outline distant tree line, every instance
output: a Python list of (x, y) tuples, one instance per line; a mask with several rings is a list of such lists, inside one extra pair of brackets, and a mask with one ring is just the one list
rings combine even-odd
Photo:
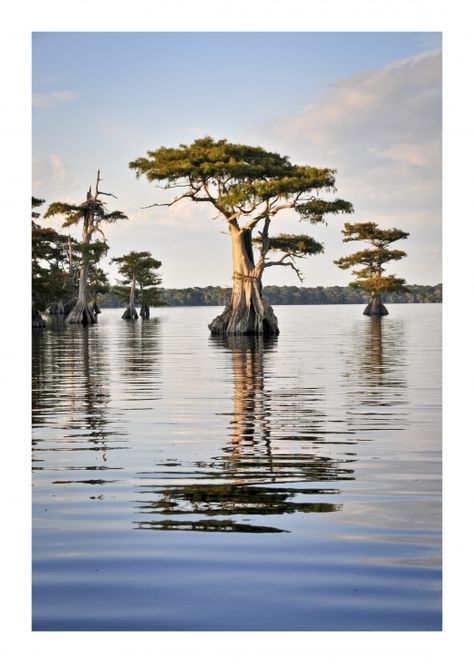
[[(269, 285), (264, 288), (265, 296), (271, 305), (283, 305), (352, 304), (361, 304), (366, 303), (366, 295), (361, 291), (349, 286), (312, 287), (280, 286)], [(160, 289), (161, 298), (164, 304), (170, 306), (226, 306), (230, 300), (232, 289), (216, 286), (194, 287), (180, 289)], [(442, 303), (442, 283), (434, 286), (426, 285), (408, 285), (409, 292), (397, 293), (387, 293), (384, 299), (389, 303)], [(105, 308), (112, 308), (122, 306), (122, 301), (113, 292), (101, 297), (101, 306)]]

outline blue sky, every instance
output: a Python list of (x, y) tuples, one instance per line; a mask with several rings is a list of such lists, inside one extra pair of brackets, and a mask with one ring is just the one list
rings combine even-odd
[[(103, 189), (118, 195), (114, 205), (131, 219), (107, 230), (111, 250), (103, 266), (115, 275), (107, 259), (134, 250), (149, 250), (163, 262), (164, 287), (230, 285), (230, 248), (225, 226), (214, 220), (213, 208), (183, 203), (176, 207), (144, 210), (144, 206), (170, 198), (143, 180), (136, 180), (127, 162), (160, 145), (174, 146), (204, 135), (257, 145), (286, 154), (295, 162), (337, 168), (338, 195), (353, 202), (356, 212), (349, 217), (328, 218), (328, 226), (301, 226), (290, 214), (282, 218), (275, 232), (309, 232), (325, 244), (325, 254), (302, 262), (306, 286), (347, 284), (351, 277), (333, 264), (334, 259), (349, 252), (339, 233), (344, 221), (372, 220), (384, 227), (397, 226), (411, 233), (403, 248), (409, 256), (394, 266), (394, 271), (411, 283), (434, 284), (441, 280), (441, 34), (432, 32), (369, 33), (293, 32), (134, 32), (81, 33), (39, 32), (33, 33), (33, 194), (49, 202), (64, 200), (80, 202), (99, 168), (104, 179)], [(299, 285), (295, 272), (275, 267), (265, 273), (265, 283)]]

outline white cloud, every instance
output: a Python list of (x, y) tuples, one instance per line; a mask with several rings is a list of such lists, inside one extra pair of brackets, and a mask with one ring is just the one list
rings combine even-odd
[(32, 104), (34, 108), (48, 109), (61, 104), (72, 102), (79, 98), (79, 93), (75, 91), (64, 90), (62, 91), (54, 91), (47, 93), (33, 93), (32, 100)]
[(352, 202), (356, 212), (350, 217), (329, 219), (331, 240), (327, 244), (327, 252), (343, 252), (338, 244), (339, 230), (344, 220), (355, 221), (370, 220), (379, 223), (382, 227), (395, 226), (411, 232), (405, 248), (410, 257), (396, 268), (400, 273), (406, 268), (407, 278), (415, 278), (420, 283), (435, 283), (441, 279), (441, 137), (441, 52), (429, 52), (392, 63), (380, 70), (364, 72), (332, 85), (294, 116), (282, 119), (263, 128), (269, 147), (289, 155), (292, 161), (336, 168), (338, 195)]
[(294, 117), (279, 121), (273, 131), (274, 138), (292, 146), (292, 157), (295, 152), (309, 162), (334, 167), (354, 182), (364, 182), (364, 189), (374, 175), (378, 181), (382, 175), (388, 182), (393, 178), (395, 187), (405, 188), (409, 179), (432, 181), (440, 179), (441, 165), (441, 53), (431, 52), (393, 63), (380, 70), (363, 73), (333, 85), (323, 94)]
[(63, 159), (61, 155), (56, 152), (45, 157), (33, 157), (32, 168), (32, 180), (33, 194), (39, 197), (49, 197), (54, 190), (55, 192), (58, 186), (64, 187), (69, 181), (69, 179)]

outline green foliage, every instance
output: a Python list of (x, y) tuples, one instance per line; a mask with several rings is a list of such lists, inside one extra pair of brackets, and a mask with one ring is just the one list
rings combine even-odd
[(157, 287), (161, 282), (161, 278), (157, 271), (162, 265), (161, 261), (154, 259), (148, 251), (137, 252), (132, 250), (130, 253), (120, 257), (112, 258), (111, 263), (118, 263), (118, 271), (123, 277), (121, 283), (114, 287), (113, 291), (116, 296), (123, 301), (127, 301), (129, 290), (128, 286), (134, 279), (138, 287), (139, 291), (138, 298), (141, 304), (145, 304), (157, 306), (163, 304), (160, 295), (160, 291)]
[(65, 220), (62, 225), (64, 227), (68, 227), (77, 223), (85, 216), (86, 211), (84, 207), (60, 202), (56, 202), (50, 204), (44, 216), (45, 219), (58, 215), (65, 217)]
[(146, 251), (138, 252), (132, 250), (129, 254), (111, 259), (111, 263), (117, 263), (119, 272), (124, 278), (124, 283), (129, 283), (135, 277), (136, 281), (144, 286), (148, 286), (157, 285), (162, 281), (156, 272), (161, 266), (161, 261), (157, 260), (152, 257), (150, 252)]
[(316, 223), (323, 222), (324, 216), (328, 214), (351, 213), (353, 212), (353, 207), (351, 203), (337, 198), (335, 201), (325, 201), (315, 197), (314, 199), (306, 203), (296, 205), (295, 209), (299, 212), (302, 220), (307, 220), (311, 223)]
[[(351, 204), (340, 199), (330, 202), (321, 201), (313, 195), (320, 190), (333, 191), (335, 183), (335, 169), (293, 165), (287, 157), (256, 147), (230, 143), (224, 139), (216, 141), (210, 137), (198, 139), (191, 145), (180, 145), (178, 149), (163, 147), (147, 152), (148, 156), (135, 159), (128, 166), (135, 170), (137, 177), (144, 174), (149, 182), (165, 182), (168, 189), (178, 185), (188, 189), (179, 198), (187, 197), (197, 202), (210, 202), (226, 217), (247, 213), (264, 203), (293, 199), (293, 207), (299, 211), (302, 217), (314, 222), (322, 220), (324, 213), (352, 212)], [(301, 200), (303, 194), (307, 194), (308, 198)], [(214, 186), (213, 193), (209, 191)]]
[(343, 228), (344, 242), (355, 241), (366, 241), (374, 248), (364, 249), (334, 261), (337, 266), (344, 270), (348, 269), (357, 265), (363, 265), (361, 269), (353, 269), (351, 273), (357, 277), (349, 286), (363, 290), (377, 296), (390, 292), (407, 292), (406, 280), (398, 278), (393, 275), (383, 275), (386, 270), (383, 266), (390, 261), (399, 260), (407, 255), (403, 250), (386, 248), (392, 243), (408, 237), (409, 233), (396, 228), (388, 229), (381, 229), (373, 221), (354, 224), (346, 223)]
[[(310, 236), (302, 234), (300, 235), (280, 234), (269, 238), (269, 245), (268, 250), (271, 252), (281, 252), (289, 256), (300, 258), (309, 255), (314, 255), (323, 252), (324, 247)], [(254, 244), (258, 246), (262, 246), (262, 238), (258, 237), (253, 239)]]
[[(72, 241), (70, 237), (57, 232), (52, 228), (43, 228), (34, 220), (32, 226), (32, 297), (36, 308), (44, 312), (50, 303), (57, 301), (66, 301), (70, 298), (75, 287), (74, 277), (75, 273), (73, 262), (77, 258), (78, 244)], [(33, 208), (40, 206), (45, 201), (32, 197), (32, 204)], [(32, 216), (35, 220), (41, 215), (33, 211)]]
[(344, 236), (343, 242), (356, 241), (367, 241), (378, 247), (384, 247), (400, 239), (404, 239), (408, 237), (409, 233), (395, 228), (389, 229), (380, 229), (376, 223), (372, 222), (364, 222), (355, 224), (345, 223), (342, 232)]
[(78, 242), (77, 245), (79, 247), (81, 254), (81, 260), (83, 264), (88, 264), (90, 269), (97, 269), (96, 265), (106, 254), (109, 248), (108, 244), (106, 242), (99, 240), (88, 242)]
[(393, 275), (385, 276), (369, 275), (365, 276), (361, 273), (353, 272), (358, 274), (358, 278), (349, 284), (351, 287), (360, 289), (370, 293), (374, 293), (378, 295), (390, 292), (409, 292), (405, 279), (398, 278)]
[[(98, 170), (96, 182), (95, 193), (92, 193), (92, 186), (86, 194), (86, 200), (78, 204), (57, 201), (50, 204), (44, 216), (48, 218), (59, 215), (64, 218), (62, 226), (67, 227), (77, 224), (82, 221), (82, 242), (78, 245), (81, 253), (80, 269), (86, 279), (81, 283), (85, 283), (83, 292), (79, 284), (79, 296), (87, 301), (89, 284), (89, 270), (96, 266), (101, 257), (107, 252), (108, 248), (102, 227), (102, 223), (113, 223), (121, 219), (127, 219), (126, 215), (117, 210), (110, 212), (106, 212), (106, 205), (100, 196), (113, 196), (113, 194), (106, 193), (99, 190), (99, 183), (102, 181)], [(91, 241), (97, 232), (102, 237), (101, 241)]]
[[(40, 199), (33, 196), (32, 197), (32, 206), (33, 210), (37, 207), (41, 206), (45, 201), (44, 199)], [(32, 219), (38, 218), (40, 216), (39, 212), (32, 211)]]
[[(178, 148), (161, 147), (147, 152), (147, 157), (140, 157), (130, 162), (129, 167), (135, 171), (137, 177), (143, 175), (151, 182), (164, 183), (164, 189), (176, 189), (178, 195), (170, 202), (156, 205), (170, 206), (184, 199), (211, 204), (234, 231), (245, 229), (246, 237), (245, 246), (247, 264), (255, 263), (250, 242), (253, 230), (260, 225), (258, 244), (260, 249), (258, 264), (259, 275), (265, 268), (276, 265), (290, 266), (302, 277), (293, 263), (294, 258), (317, 254), (323, 250), (322, 245), (305, 235), (280, 235), (271, 239), (270, 226), (276, 216), (283, 210), (292, 209), (298, 213), (300, 219), (314, 224), (322, 222), (328, 214), (349, 213), (353, 211), (352, 204), (341, 199), (323, 200), (320, 193), (334, 194), (335, 190), (335, 169), (292, 164), (288, 157), (256, 147), (231, 143), (224, 139), (216, 140), (207, 136), (196, 140), (190, 145), (181, 144)], [(280, 250), (290, 261), (281, 260), (265, 262), (265, 254)]]
[(92, 295), (95, 299), (99, 295), (107, 294), (110, 290), (110, 284), (108, 279), (108, 275), (101, 268), (96, 265), (91, 265), (89, 271), (88, 276), (89, 288)]
[(250, 180), (266, 177), (277, 177), (285, 175), (288, 171), (288, 159), (277, 154), (268, 152), (259, 147), (253, 147), (228, 143), (225, 139), (216, 141), (208, 136), (197, 140), (190, 146), (182, 144), (177, 148), (169, 148), (163, 147), (147, 152), (148, 158), (137, 158), (128, 165), (136, 171), (137, 176), (144, 174), (150, 182), (157, 181), (165, 181), (171, 185), (184, 178), (193, 181), (203, 180), (216, 182), (223, 179), (238, 180)]
[(122, 212), (117, 210), (110, 212), (106, 212), (106, 203), (99, 197), (105, 195), (112, 195), (99, 191), (100, 170), (97, 175), (95, 194), (93, 196), (91, 186), (87, 193), (86, 200), (78, 204), (72, 204), (64, 202), (55, 202), (50, 204), (44, 216), (46, 218), (58, 215), (64, 217), (63, 227), (68, 227), (83, 221), (83, 232), (89, 239), (95, 231), (103, 234), (101, 227), (101, 223), (112, 223), (122, 219), (128, 219)]
[[(375, 271), (379, 266), (382, 273), (386, 270), (381, 266), (390, 260), (399, 260), (406, 256), (406, 252), (396, 249), (390, 250), (383, 248), (373, 250), (365, 249), (350, 255), (346, 256), (334, 261), (336, 265), (345, 270), (355, 265), (360, 264), (365, 265), (369, 271)], [(358, 274), (359, 272), (354, 271), (353, 274)]]

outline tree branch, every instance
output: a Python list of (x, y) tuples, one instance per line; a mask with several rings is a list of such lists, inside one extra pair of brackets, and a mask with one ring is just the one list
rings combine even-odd
[(142, 209), (146, 209), (154, 207), (165, 206), (170, 207), (180, 200), (181, 200), (187, 197), (189, 198), (193, 198), (193, 195), (188, 192), (187, 192), (179, 196), (178, 196), (170, 202), (166, 203), (155, 203), (151, 205), (143, 207), (142, 208)]
[(104, 244), (106, 244), (106, 238), (104, 232), (100, 228), (95, 225), (93, 225), (91, 234), (95, 232), (99, 232), (102, 236), (104, 241)]
[(304, 280), (301, 271), (297, 268), (293, 262), (284, 262), (285, 258), (290, 258), (291, 261), (291, 256), (287, 254), (280, 261), (264, 262), (264, 268), (275, 266), (288, 266), (292, 268), (296, 273), (301, 283)]
[(97, 195), (102, 195), (109, 196), (113, 197), (117, 199), (117, 196), (111, 193), (101, 192), (103, 191), (99, 191), (98, 190)]

